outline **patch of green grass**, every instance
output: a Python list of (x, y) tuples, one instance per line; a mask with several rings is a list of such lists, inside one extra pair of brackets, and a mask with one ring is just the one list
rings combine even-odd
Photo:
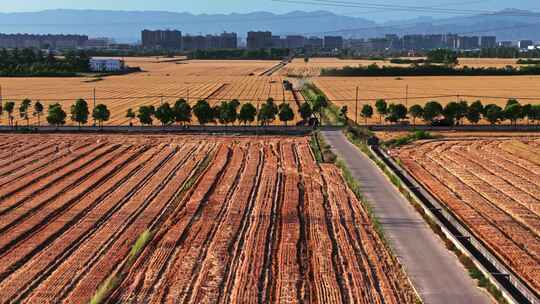
[(132, 265), (137, 258), (148, 243), (152, 238), (153, 237), (153, 233), (149, 230), (145, 230), (138, 238), (135, 243), (132, 247), (129, 254), (128, 259), (128, 265)]
[(398, 138), (389, 140), (384, 143), (387, 147), (396, 147), (412, 143), (413, 142), (419, 140), (430, 139), (439, 138), (426, 131), (422, 130), (417, 130), (405, 136)]
[(89, 302), (91, 304), (99, 304), (104, 302), (110, 294), (117, 286), (119, 282), (118, 277), (117, 279), (116, 275), (111, 275), (101, 284), (96, 292)]

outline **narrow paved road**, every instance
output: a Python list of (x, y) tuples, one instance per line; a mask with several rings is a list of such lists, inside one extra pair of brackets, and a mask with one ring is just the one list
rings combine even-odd
[(353, 175), (358, 180), (366, 197), (372, 204), (376, 215), (382, 224), (386, 236), (409, 276), (425, 303), (491, 303), (490, 297), (483, 291), (476, 287), (475, 283), (468, 275), (454, 254), (448, 251), (441, 240), (432, 231), (406, 199), (402, 197), (399, 192), (372, 161), (346, 139), (340, 131), (323, 131), (323, 135), (327, 142), (346, 163)]

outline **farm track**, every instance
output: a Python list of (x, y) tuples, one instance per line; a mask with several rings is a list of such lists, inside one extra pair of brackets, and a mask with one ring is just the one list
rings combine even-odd
[(488, 247), (538, 292), (540, 285), (540, 247), (538, 210), (540, 202), (535, 194), (538, 189), (538, 175), (534, 170), (535, 145), (527, 144), (527, 141), (505, 140), (493, 140), (489, 141), (455, 141), (428, 143), (414, 145), (414, 149), (406, 147), (396, 152), (405, 167), (451, 210), (468, 225), (472, 232), (485, 242)]
[[(39, 165), (27, 159), (35, 155), (55, 155), (58, 149), (42, 140), (18, 162), (18, 172), (39, 178), (25, 186), (8, 180), (15, 194), (6, 194), (3, 200), (12, 201), (13, 208), (4, 210), (0, 217), (6, 219), (1, 237), (0, 303), (87, 303), (110, 274), (116, 274), (117, 284), (105, 303), (266, 303), (270, 302), (291, 303), (414, 303), (413, 293), (402, 272), (375, 232), (367, 213), (346, 186), (337, 167), (316, 164), (306, 138), (284, 137), (211, 137), (202, 140), (199, 136), (97, 136), (59, 135), (66, 144), (59, 152), (62, 156)], [(132, 261), (130, 251), (141, 234), (150, 231), (150, 241)], [(31, 135), (24, 140), (39, 138)]]

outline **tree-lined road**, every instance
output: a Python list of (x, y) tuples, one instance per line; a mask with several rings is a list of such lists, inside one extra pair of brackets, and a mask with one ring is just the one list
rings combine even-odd
[(375, 213), (383, 227), (386, 237), (404, 266), (409, 277), (425, 303), (492, 303), (491, 298), (483, 291), (476, 287), (476, 283), (470, 278), (454, 254), (448, 251), (440, 239), (431, 230), (421, 217), (372, 161), (346, 139), (340, 130), (322, 132), (326, 142), (330, 144), (338, 156), (343, 159), (355, 178), (359, 183), (366, 198), (371, 204)]

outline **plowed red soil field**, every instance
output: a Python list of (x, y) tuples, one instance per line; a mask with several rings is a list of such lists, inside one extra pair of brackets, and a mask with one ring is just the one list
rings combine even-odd
[[(365, 208), (347, 187), (337, 166), (315, 162), (306, 137), (254, 137), (99, 135), (1, 135), (0, 143), (0, 303), (87, 303), (108, 278), (114, 278), (104, 302), (112, 303), (415, 303), (416, 297), (401, 268), (376, 232)], [(147, 244), (136, 251), (134, 246), (143, 235), (149, 236)]]
[(523, 137), (502, 139), (493, 138), (435, 141), (413, 144), (392, 152), (409, 172), (422, 183), (468, 226), (471, 232), (484, 242), (486, 246), (538, 292), (540, 287), (540, 137)]

